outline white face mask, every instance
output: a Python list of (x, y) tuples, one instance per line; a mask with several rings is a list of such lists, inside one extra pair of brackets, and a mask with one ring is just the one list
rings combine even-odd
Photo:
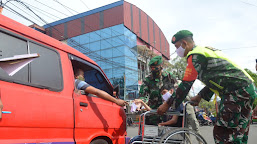
[(166, 101), (168, 100), (171, 95), (170, 92), (166, 92), (164, 95), (162, 95), (163, 100)]
[(178, 56), (183, 57), (184, 57), (184, 54), (185, 50), (182, 46), (182, 43), (181, 46), (177, 49), (176, 50)]

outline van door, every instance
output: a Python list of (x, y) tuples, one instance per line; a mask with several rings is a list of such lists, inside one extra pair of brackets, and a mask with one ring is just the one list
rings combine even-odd
[[(123, 108), (111, 102), (102, 99), (90, 94), (84, 94), (80, 91), (74, 91), (74, 102), (75, 124), (75, 139), (76, 143), (80, 143), (87, 144), (91, 142), (94, 143), (105, 143), (109, 142), (116, 143), (125, 143), (124, 136), (127, 130), (125, 129), (126, 117)], [(74, 69), (79, 68), (83, 70), (84, 72), (85, 81), (92, 86), (105, 91), (111, 95), (112, 95), (113, 89), (111, 85), (102, 72), (101, 69), (91, 63), (74, 56), (71, 56), (71, 61)]]
[(73, 136), (73, 125), (74, 127), (73, 118), (73, 106), (72, 91), (69, 95), (65, 89), (64, 78), (65, 78), (61, 63), (62, 57), (65, 53), (61, 51), (57, 51), (52, 48), (45, 46), (21, 36), (12, 33), (2, 29), (0, 29), (0, 47), (1, 53), (0, 58), (13, 57), (14, 55), (18, 55), (32, 53), (37, 53), (41, 56), (35, 60), (12, 76), (10, 76), (0, 68), (0, 89), (2, 102), (4, 106), (3, 111), (8, 111), (11, 113), (4, 114), (0, 120), (0, 143), (17, 143), (66, 142), (74, 143)]

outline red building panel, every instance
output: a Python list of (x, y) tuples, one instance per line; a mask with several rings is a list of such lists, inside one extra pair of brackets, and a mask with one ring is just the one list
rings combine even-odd
[(137, 37), (137, 45), (145, 45), (145, 42), (143, 41)]
[(124, 11), (123, 9), (124, 17), (124, 24), (127, 28), (131, 30), (131, 4), (127, 2), (124, 1), (124, 6), (123, 4)]
[(164, 35), (161, 31), (161, 51), (164, 55), (167, 51), (165, 48), (165, 44), (166, 40)]
[(148, 43), (152, 46), (154, 46), (154, 42), (153, 29), (153, 21), (151, 17), (148, 18), (149, 28), (149, 35), (150, 43)]
[(46, 28), (45, 30), (45, 34), (49, 36), (51, 36), (50, 28)]
[(123, 5), (119, 6), (118, 6), (104, 11), (104, 28), (120, 24), (122, 24), (124, 19), (123, 10)]
[(84, 24), (85, 31), (83, 32), (88, 33), (94, 31), (99, 30), (100, 25), (99, 21), (100, 23), (100, 17), (99, 13), (94, 13), (96, 14), (89, 15), (85, 17), (85, 26)]
[(167, 53), (165, 55), (169, 60), (170, 58), (170, 47), (168, 41), (166, 41)]
[(160, 41), (159, 32), (159, 28), (155, 22), (154, 23), (154, 28), (155, 42), (155, 50), (156, 48), (159, 52), (160, 50)]
[(81, 20), (79, 19), (78, 19), (71, 21), (67, 22), (67, 35), (69, 38), (72, 37), (76, 36), (81, 35)]
[(135, 6), (133, 4), (133, 9), (132, 7), (133, 13), (133, 24), (132, 29), (133, 27), (133, 32), (138, 36), (140, 36), (139, 29), (140, 31), (139, 27), (140, 29), (139, 24), (139, 9)]
[[(52, 30), (51, 34), (52, 32), (52, 37), (58, 40), (63, 40), (64, 38), (64, 24), (59, 24), (61, 25), (58, 25), (51, 27), (51, 32)], [(47, 29), (49, 29), (48, 27)]]
[(141, 33), (141, 37), (144, 41), (148, 42), (148, 36), (147, 21), (147, 14), (145, 12), (141, 11), (141, 31), (142, 35)]

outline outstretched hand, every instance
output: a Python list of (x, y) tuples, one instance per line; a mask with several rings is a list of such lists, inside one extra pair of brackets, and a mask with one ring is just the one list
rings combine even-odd
[(133, 101), (135, 104), (142, 103), (144, 102), (140, 99), (136, 99)]
[(120, 106), (124, 106), (128, 104), (126, 101), (119, 99), (117, 99), (116, 102), (116, 104)]

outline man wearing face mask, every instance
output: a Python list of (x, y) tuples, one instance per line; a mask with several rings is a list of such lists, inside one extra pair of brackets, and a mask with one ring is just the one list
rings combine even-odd
[(179, 56), (187, 58), (187, 66), (183, 80), (177, 89), (167, 101), (167, 102), (160, 106), (157, 112), (162, 115), (171, 106), (177, 108), (185, 98), (196, 79), (197, 78), (206, 85), (195, 97), (191, 98), (192, 101), (199, 103), (202, 98), (208, 101), (210, 100), (214, 93), (214, 92), (221, 97), (219, 109), (217, 116), (217, 120), (213, 132), (215, 143), (247, 143), (251, 113), (253, 102), (257, 95), (256, 92), (256, 88), (253, 83), (253, 79), (241, 68), (229, 59), (220, 51), (214, 48), (206, 47), (196, 46), (193, 40), (193, 34), (187, 30), (182, 30), (173, 35), (172, 42), (177, 49), (177, 53)]
[(115, 98), (110, 95), (104, 91), (101, 90), (93, 87), (94, 86), (90, 86), (87, 82), (86, 84), (84, 76), (84, 71), (81, 69), (76, 69), (74, 70), (75, 82), (75, 86), (77, 90), (84, 90), (85, 92), (86, 93), (93, 94), (101, 98), (112, 102), (115, 103), (120, 106), (125, 106), (125, 104), (127, 104), (124, 100), (118, 99)]
[[(175, 86), (174, 85), (176, 81), (176, 80), (172, 73), (167, 71), (163, 71), (162, 69), (163, 69), (162, 65), (163, 63), (162, 56), (158, 56), (154, 57), (150, 60), (149, 65), (151, 70), (151, 74), (146, 77), (143, 81), (142, 85), (141, 85), (139, 93), (140, 97), (139, 98), (144, 100), (151, 109), (157, 109), (163, 102), (161, 92), (164, 86), (165, 87), (169, 89), (170, 89)], [(150, 121), (155, 124), (162, 122), (159, 120), (161, 119), (154, 118), (153, 117)]]

